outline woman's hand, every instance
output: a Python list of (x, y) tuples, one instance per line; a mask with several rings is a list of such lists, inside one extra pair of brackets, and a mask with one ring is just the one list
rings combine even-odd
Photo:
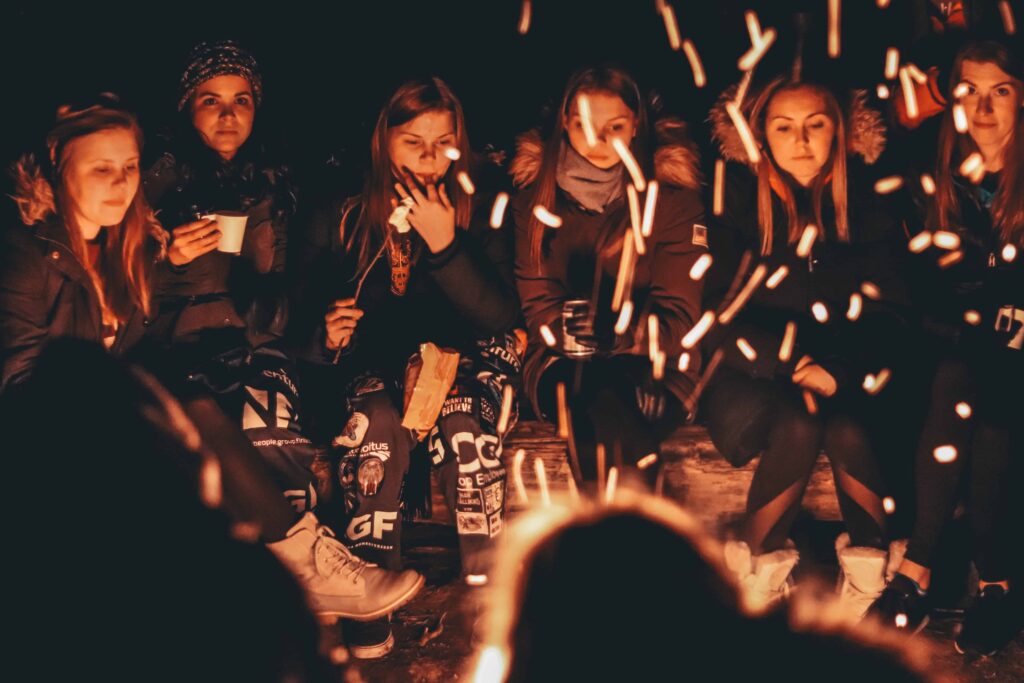
[(447, 195), (444, 184), (436, 185), (429, 183), (421, 190), (414, 178), (410, 177), (406, 187), (401, 183), (395, 183), (395, 189), (403, 199), (410, 197), (415, 201), (408, 214), (408, 221), (420, 235), (432, 253), (437, 253), (448, 247), (454, 239), (455, 231), (455, 211)]
[(168, 259), (173, 266), (182, 266), (213, 250), (217, 247), (221, 234), (215, 220), (201, 219), (201, 220), (179, 226), (172, 231), (172, 240), (168, 248)]
[(838, 387), (835, 378), (809, 356), (804, 356), (797, 364), (791, 380), (796, 384), (825, 397), (830, 397), (836, 393)]
[(331, 306), (325, 316), (326, 347), (330, 350), (337, 350), (347, 347), (350, 343), (359, 319), (365, 314), (362, 310), (355, 308), (355, 298), (336, 300)]

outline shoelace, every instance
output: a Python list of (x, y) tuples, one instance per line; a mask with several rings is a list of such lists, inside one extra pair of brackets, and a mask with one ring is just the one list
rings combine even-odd
[(326, 526), (319, 525), (316, 531), (317, 539), (314, 543), (313, 550), (317, 571), (323, 575), (329, 576), (340, 571), (345, 572), (355, 583), (368, 566), (374, 566), (354, 556), (335, 536), (334, 532)]

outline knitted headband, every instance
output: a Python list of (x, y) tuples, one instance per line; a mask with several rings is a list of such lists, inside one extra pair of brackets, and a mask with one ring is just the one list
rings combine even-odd
[(181, 78), (178, 111), (183, 110), (198, 87), (204, 82), (217, 76), (226, 75), (235, 75), (243, 77), (249, 81), (256, 106), (261, 105), (262, 93), (262, 80), (256, 60), (249, 52), (230, 39), (211, 43), (204, 42), (195, 46), (189, 55), (188, 64)]

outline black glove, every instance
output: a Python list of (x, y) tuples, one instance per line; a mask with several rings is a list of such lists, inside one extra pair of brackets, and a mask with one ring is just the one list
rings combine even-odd
[(649, 369), (642, 377), (635, 390), (637, 405), (641, 413), (648, 422), (657, 422), (664, 414), (666, 403), (666, 391), (663, 382), (654, 379)]
[(615, 340), (615, 335), (613, 330), (595, 326), (595, 315), (589, 302), (583, 301), (573, 304), (570, 316), (563, 319), (563, 350), (564, 348), (564, 335), (571, 335), (579, 345), (598, 351), (606, 351), (611, 349)]

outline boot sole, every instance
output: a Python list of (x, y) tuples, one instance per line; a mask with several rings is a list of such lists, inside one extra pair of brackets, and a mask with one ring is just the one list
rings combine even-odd
[(416, 596), (425, 583), (425, 577), (420, 575), (417, 580), (405, 593), (388, 604), (371, 613), (359, 613), (345, 612), (338, 610), (315, 610), (316, 616), (322, 625), (334, 625), (341, 617), (355, 621), (371, 621), (390, 614), (406, 604)]
[(371, 645), (350, 645), (346, 646), (351, 656), (357, 659), (361, 659), (365, 660), (382, 658), (391, 652), (394, 648), (395, 642), (393, 631), (390, 631), (386, 640), (382, 643)]

